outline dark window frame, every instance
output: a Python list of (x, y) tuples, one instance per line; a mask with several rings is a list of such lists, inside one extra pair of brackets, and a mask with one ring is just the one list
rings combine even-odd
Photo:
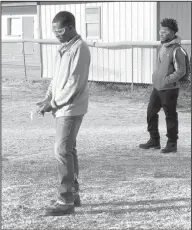
[[(86, 39), (101, 39), (101, 7), (99, 6), (86, 6), (85, 11), (85, 33)], [(87, 21), (87, 17), (86, 17), (87, 15), (86, 10), (88, 9), (94, 9), (98, 10), (98, 20), (92, 21)], [(98, 24), (99, 26), (98, 36), (88, 36), (87, 27), (89, 23), (89, 25), (94, 24)]]
[(10, 37), (22, 37), (22, 31), (21, 34), (12, 34), (12, 19), (19, 19), (21, 22), (21, 32), (22, 30), (22, 18), (17, 16), (11, 16), (7, 17), (7, 34), (6, 35)]

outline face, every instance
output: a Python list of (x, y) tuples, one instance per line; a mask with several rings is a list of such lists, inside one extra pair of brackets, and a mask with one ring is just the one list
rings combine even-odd
[(59, 22), (54, 22), (56, 23), (52, 23), (52, 30), (58, 40), (62, 43), (64, 43), (68, 41), (70, 34), (70, 30), (69, 26), (64, 26)]
[(159, 32), (160, 36), (160, 40), (163, 42), (165, 42), (172, 39), (175, 35), (175, 33), (167, 27), (161, 27), (160, 31)]

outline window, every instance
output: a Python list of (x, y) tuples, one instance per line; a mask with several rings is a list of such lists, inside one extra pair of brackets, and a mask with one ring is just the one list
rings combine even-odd
[(7, 35), (10, 36), (21, 36), (22, 34), (22, 23), (21, 18), (17, 17), (12, 17), (14, 18), (7, 18)]
[(89, 7), (85, 9), (85, 13), (86, 31), (86, 38), (91, 38), (100, 39), (101, 37), (101, 22), (100, 11), (100, 7)]

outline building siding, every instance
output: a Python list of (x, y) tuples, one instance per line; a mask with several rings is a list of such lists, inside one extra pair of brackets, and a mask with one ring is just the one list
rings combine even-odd
[[(22, 22), (20, 23), (23, 24), (23, 19), (24, 17), (27, 21), (27, 17), (33, 17), (34, 19), (34, 21), (33, 28), (29, 28), (28, 30), (33, 30), (33, 38), (37, 38), (38, 31), (37, 24), (37, 11), (36, 6), (3, 6), (1, 10), (2, 10), (2, 18), (1, 16), (2, 22), (2, 39), (11, 39), (15, 38), (18, 39), (22, 39), (22, 37), (20, 36), (11, 36), (7, 35), (7, 19), (10, 17), (20, 17)], [(10, 43), (3, 43), (2, 46), (2, 52), (3, 54), (16, 55), (21, 55), (23, 51), (23, 47), (22, 44), (16, 43), (18, 44)], [(31, 44), (31, 46), (33, 46), (34, 51), (34, 55), (39, 56), (39, 45), (35, 44)], [(29, 32), (27, 31), (23, 31), (23, 29), (22, 27), (22, 32)]]
[[(160, 26), (160, 22), (162, 19), (167, 17), (176, 19), (178, 23), (179, 30), (178, 34), (182, 39), (183, 40), (191, 40), (191, 2), (161, 2), (157, 4), (159, 5), (158, 6), (159, 14), (158, 12), (159, 18), (158, 29)], [(187, 51), (190, 57), (191, 55), (191, 45), (183, 45), (183, 46)], [(159, 40), (159, 35), (158, 38)]]
[[(8, 28), (7, 22), (8, 22), (7, 18), (12, 17), (19, 17), (21, 20), (21, 29), (24, 37), (27, 38), (33, 39), (33, 38), (37, 39), (38, 37), (37, 9), (36, 5), (25, 5), (25, 3), (21, 3), (19, 6), (13, 5), (17, 3), (10, 3), (9, 6), (2, 6), (1, 10), (2, 14), (1, 19), (2, 31), (1, 36), (2, 34), (2, 39), (21, 39), (23, 36), (15, 36), (11, 35), (11, 36), (7, 35), (7, 26)], [(3, 77), (8, 77), (19, 78), (25, 76), (24, 71), (24, 63), (23, 48), (23, 44), (19, 43), (2, 43), (2, 71)], [(41, 76), (40, 52), (40, 45), (32, 43), (25, 43), (24, 47), (25, 53), (25, 61), (27, 77), (28, 79), (32, 78), (33, 79)]]
[[(156, 2), (98, 2), (96, 3), (84, 3), (74, 4), (52, 5), (41, 5), (41, 21), (43, 38), (55, 38), (51, 31), (51, 22), (56, 13), (62, 10), (66, 10), (71, 12), (75, 15), (77, 32), (81, 35), (83, 39), (86, 39), (85, 28), (85, 8), (91, 6), (101, 6), (101, 39), (95, 41), (102, 42), (135, 41), (139, 40), (148, 41), (156, 41), (156, 34), (157, 27), (156, 18), (157, 20), (156, 11)], [(89, 79), (94, 81), (131, 82), (132, 80), (132, 62), (131, 49), (121, 50), (113, 50), (97, 48), (90, 48), (92, 60), (91, 63)], [(155, 63), (156, 49), (138, 49), (134, 49), (133, 69), (134, 83), (151, 83), (151, 76)], [(43, 45), (43, 67), (44, 65), (43, 77), (47, 77), (51, 78), (53, 74), (53, 69), (54, 57), (59, 46), (51, 45)]]
[[(93, 6), (100, 6), (101, 10), (101, 39), (95, 39), (95, 41), (102, 42), (137, 41), (154, 41), (159, 40), (159, 35), (160, 21), (166, 17), (173, 17), (178, 21), (179, 29), (178, 35), (185, 40), (191, 40), (191, 2), (113, 2), (71, 3), (59, 3), (57, 2), (53, 3), (40, 2), (40, 12), (41, 33), (43, 39), (55, 38), (52, 32), (52, 20), (56, 13), (62, 10), (66, 10), (72, 12), (76, 18), (76, 23), (77, 31), (86, 41), (85, 12), (86, 7)], [(89, 80), (97, 81), (116, 82), (131, 82), (133, 77), (133, 83), (151, 83), (151, 76), (156, 64), (156, 49), (146, 48), (134, 48), (132, 60), (132, 49), (117, 50), (98, 48), (90, 48), (91, 52), (91, 62)], [(6, 36), (7, 26), (7, 17), (11, 16), (34, 17), (34, 38), (38, 38), (38, 25), (37, 10), (36, 6), (7, 6), (2, 8), (2, 39), (8, 39), (13, 37)], [(54, 73), (54, 59), (59, 45), (42, 45), (43, 67), (43, 77), (47, 78), (52, 78)], [(22, 55), (22, 44), (2, 44), (2, 52), (11, 55)], [(39, 62), (39, 45), (34, 44), (34, 52), (36, 63)], [(182, 45), (187, 51), (191, 57), (191, 45)]]

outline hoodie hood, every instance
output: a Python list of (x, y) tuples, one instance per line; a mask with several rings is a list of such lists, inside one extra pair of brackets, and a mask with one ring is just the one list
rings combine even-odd
[(171, 45), (178, 44), (180, 45), (181, 43), (181, 38), (179, 36), (175, 36), (175, 38), (171, 41), (167, 43), (162, 44), (163, 46), (168, 47)]

